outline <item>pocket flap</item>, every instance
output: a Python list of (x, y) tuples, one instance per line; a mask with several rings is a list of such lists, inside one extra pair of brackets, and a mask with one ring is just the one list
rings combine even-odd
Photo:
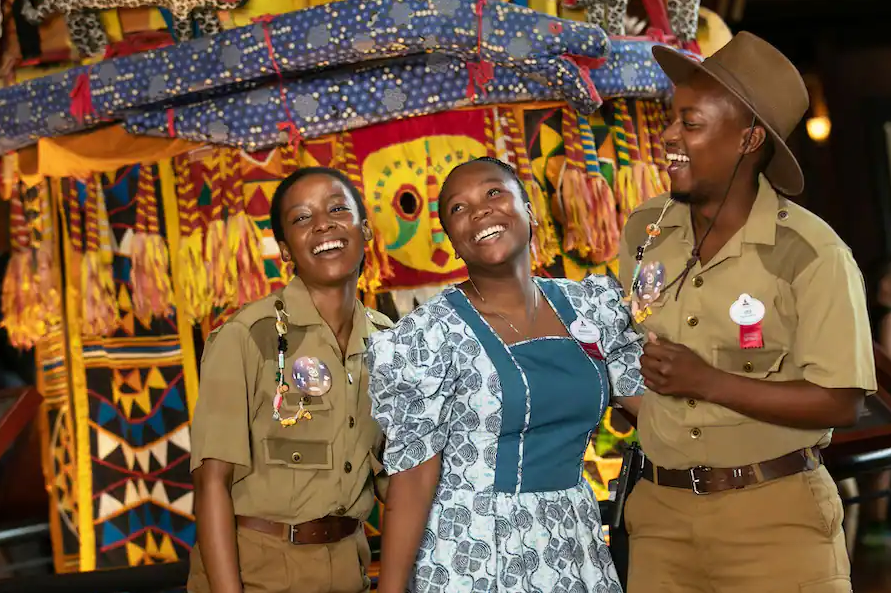
[(728, 372), (756, 377), (759, 376), (763, 377), (780, 370), (782, 363), (788, 352), (783, 350), (747, 349), (715, 348), (715, 367)]
[(282, 406), (283, 410), (296, 412), (299, 408), (302, 399), (304, 409), (311, 412), (325, 411), (331, 409), (331, 394), (330, 392), (322, 396), (312, 396), (301, 393), (295, 390), (286, 393), (283, 399)]
[(297, 469), (333, 469), (333, 462), (332, 446), (330, 442), (319, 441), (293, 440), (281, 438), (264, 439), (266, 462), (271, 465), (284, 465)]

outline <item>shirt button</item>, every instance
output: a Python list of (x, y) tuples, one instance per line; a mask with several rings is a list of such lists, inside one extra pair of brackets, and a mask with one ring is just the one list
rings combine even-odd
[(296, 451), (292, 454), (291, 459), (293, 463), (298, 464), (302, 461), (302, 454)]
[(350, 416), (349, 419), (348, 423), (350, 428), (353, 428), (355, 425), (355, 421), (354, 417)]
[(701, 430), (698, 428), (693, 428), (690, 432), (691, 437), (694, 439), (698, 439), (701, 435)]
[(779, 220), (784, 220), (789, 217), (788, 216), (788, 211), (784, 210), (780, 210), (777, 215)]
[(345, 462), (344, 466), (344, 470), (346, 473), (350, 473), (352, 470), (352, 466), (350, 462)]
[(349, 384), (353, 384), (353, 379), (352, 374), (348, 372), (347, 375)]
[(698, 405), (697, 404), (696, 400), (692, 399), (688, 399), (687, 401), (687, 405), (692, 408), (694, 408)]
[(699, 321), (697, 317), (695, 316), (690, 316), (687, 318), (687, 322), (688, 326), (692, 327), (696, 327), (698, 325)]
[(746, 362), (743, 366), (743, 370), (747, 373), (749, 373), (753, 371), (753, 364), (750, 362)]
[(701, 276), (697, 276), (693, 278), (693, 286), (698, 288), (702, 286), (703, 284), (703, 279)]
[(341, 516), (345, 515), (345, 514), (347, 510), (344, 506), (338, 506), (335, 511), (335, 515)]

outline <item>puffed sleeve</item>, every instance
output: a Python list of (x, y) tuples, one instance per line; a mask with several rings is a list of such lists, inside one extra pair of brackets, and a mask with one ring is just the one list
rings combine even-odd
[(413, 468), (430, 459), (443, 450), (446, 444), (454, 399), (454, 375), (452, 363), (452, 351), (448, 344), (446, 329), (440, 321), (418, 310), (403, 319), (392, 329), (375, 333), (369, 339), (367, 362), (369, 374), (369, 394), (372, 404), (372, 415), (381, 427), (385, 438), (383, 461), (386, 472), (390, 475)]
[(871, 395), (877, 388), (873, 346), (867, 310), (864, 283), (859, 269), (848, 249), (836, 245), (819, 255), (792, 283), (799, 323), (792, 351), (796, 364), (802, 367), (805, 380), (825, 388), (861, 388)]
[(252, 469), (250, 442), (249, 406), (252, 399), (260, 354), (246, 326), (236, 322), (229, 322), (208, 337), (202, 355), (200, 371), (199, 395), (191, 428), (192, 445), (191, 458), (191, 471), (198, 469), (206, 459), (214, 459), (233, 464), (235, 468), (233, 480), (237, 482), (249, 474)]
[(594, 311), (594, 318), (600, 320), (601, 339), (612, 389), (612, 397), (627, 397), (643, 395), (645, 389), (640, 369), (640, 359), (643, 353), (643, 337), (636, 332), (631, 322), (630, 308), (624, 301), (624, 292), (618, 281), (607, 275), (592, 275), (582, 281), (587, 300)]

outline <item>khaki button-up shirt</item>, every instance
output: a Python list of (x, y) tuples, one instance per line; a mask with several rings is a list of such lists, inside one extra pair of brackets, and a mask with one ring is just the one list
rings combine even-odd
[[(388, 317), (357, 304), (346, 354), (342, 356), (334, 334), (320, 316), (299, 277), (283, 289), (246, 306), (208, 337), (201, 361), (199, 397), (192, 426), (192, 471), (209, 458), (235, 464), (232, 494), (235, 514), (295, 525), (331, 514), (366, 520), (374, 505), (373, 475), (383, 478), (379, 461), (382, 433), (370, 414), (370, 401), (367, 395), (368, 374), (364, 362), (367, 337), (376, 330), (393, 326)], [(277, 383), (278, 336), (275, 327), (275, 302), (284, 302), (288, 326), (284, 376), (290, 387), (281, 410), (283, 417), (291, 417), (297, 410), (302, 399), (312, 418), (284, 428), (273, 417), (273, 400)], [(306, 356), (319, 358), (331, 373), (331, 389), (323, 396), (309, 397), (299, 392), (291, 375), (295, 359)]]
[[(763, 177), (757, 197), (745, 226), (704, 266), (697, 262), (689, 274), (676, 300), (677, 285), (660, 295), (650, 314), (637, 328), (645, 335), (649, 332), (687, 346), (713, 366), (727, 372), (767, 381), (806, 381), (827, 388), (860, 388), (872, 394), (876, 388), (873, 352), (862, 276), (848, 248), (825, 222), (798, 205), (779, 197)], [(639, 414), (638, 427), (643, 450), (655, 464), (672, 469), (685, 469), (696, 466), (733, 467), (769, 460), (801, 448), (829, 445), (832, 430), (802, 430), (763, 423), (716, 404), (666, 396), (646, 391)], [(660, 226), (663, 230), (644, 255), (644, 264), (654, 261), (664, 263), (666, 285), (682, 272), (695, 242), (689, 206), (677, 203), (670, 205)], [(657, 220), (669, 196), (662, 196), (646, 202), (630, 216), (624, 230), (620, 258), (621, 283), (629, 292), (637, 250), (646, 240), (646, 227)], [(763, 348), (743, 349), (740, 344), (740, 326), (731, 319), (730, 308), (744, 293), (762, 302), (766, 310), (762, 322)]]

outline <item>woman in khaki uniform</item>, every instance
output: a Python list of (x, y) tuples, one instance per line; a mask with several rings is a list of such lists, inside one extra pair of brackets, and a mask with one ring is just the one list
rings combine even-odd
[(188, 588), (191, 593), (265, 592), (356, 593), (370, 590), (365, 570), (371, 558), (362, 526), (373, 508), (375, 476), (382, 476), (377, 458), (382, 436), (370, 413), (364, 357), (367, 337), (376, 330), (393, 325), (383, 314), (365, 308), (355, 298), (366, 242), (371, 236), (364, 206), (355, 187), (339, 171), (323, 168), (306, 168), (283, 180), (272, 199), (271, 224), (284, 261), (293, 263), (298, 275), (288, 286), (244, 307), (208, 337), (201, 363), (200, 392), (192, 428), (192, 469), (195, 483), (198, 544), (193, 550)]

